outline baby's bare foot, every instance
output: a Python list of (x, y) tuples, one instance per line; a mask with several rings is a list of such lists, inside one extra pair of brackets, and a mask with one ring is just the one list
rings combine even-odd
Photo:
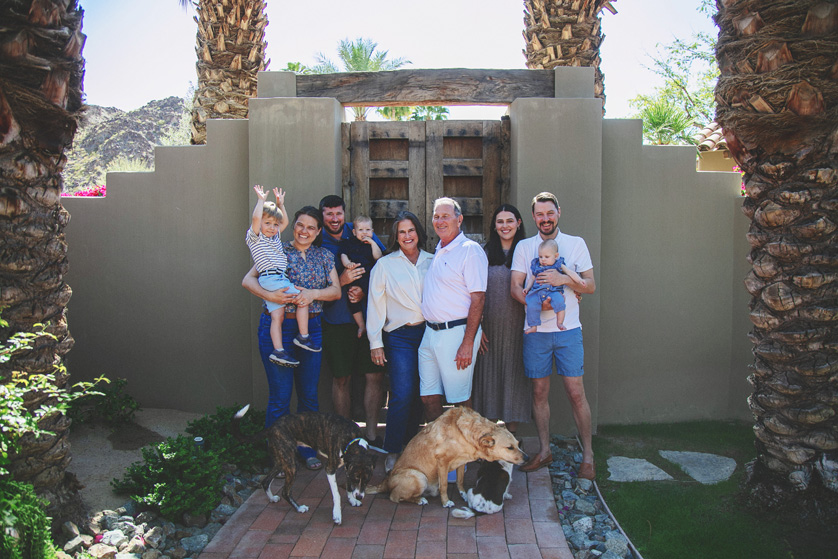
[(525, 329), (524, 333), (527, 334), (533, 333), (537, 331), (537, 327), (533, 326), (535, 327), (532, 327)]

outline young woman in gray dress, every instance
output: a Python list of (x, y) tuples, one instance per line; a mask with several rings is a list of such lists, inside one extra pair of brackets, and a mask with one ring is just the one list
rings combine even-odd
[(531, 386), (523, 370), (523, 331), (521, 327), (523, 307), (510, 296), (511, 266), (515, 245), (526, 237), (520, 211), (510, 204), (502, 204), (493, 213), (489, 239), (484, 248), (489, 261), (488, 280), (482, 324), (483, 334), (474, 374), (473, 405), (475, 410), (488, 418), (503, 420), (514, 435), (520, 422), (531, 421), (532, 407)]

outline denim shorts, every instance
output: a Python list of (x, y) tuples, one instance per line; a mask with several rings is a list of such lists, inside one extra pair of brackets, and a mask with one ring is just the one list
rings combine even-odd
[(529, 378), (541, 378), (548, 377), (551, 373), (554, 359), (558, 376), (577, 377), (584, 375), (584, 354), (582, 332), (581, 327), (568, 330), (556, 332), (535, 332), (524, 335), (523, 348), (523, 357), (525, 374)]
[[(299, 293), (299, 290), (288, 280), (284, 274), (268, 274), (270, 275), (259, 276), (258, 280), (261, 287), (268, 291), (276, 291), (288, 287), (286, 293), (291, 294)], [(268, 312), (272, 312), (277, 309), (284, 306), (268, 301), (264, 301)]]

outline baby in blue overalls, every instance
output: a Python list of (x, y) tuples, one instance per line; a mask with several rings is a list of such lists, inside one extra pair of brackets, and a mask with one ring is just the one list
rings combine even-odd
[(528, 334), (536, 331), (537, 327), (541, 322), (542, 303), (549, 298), (552, 307), (556, 314), (557, 325), (560, 331), (566, 330), (564, 325), (565, 311), (564, 286), (553, 286), (548, 283), (539, 283), (536, 279), (540, 273), (552, 269), (569, 276), (576, 282), (583, 283), (580, 276), (566, 266), (564, 259), (559, 256), (557, 242), (553, 239), (548, 239), (539, 244), (538, 258), (534, 258), (531, 263), (531, 270), (532, 274), (523, 290), (526, 296), (526, 309), (527, 327), (524, 332)]

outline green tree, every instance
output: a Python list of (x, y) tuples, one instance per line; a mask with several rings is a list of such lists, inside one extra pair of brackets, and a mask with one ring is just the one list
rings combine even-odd
[(447, 120), (449, 113), (449, 108), (442, 106), (416, 106), (413, 110), (410, 116), (410, 120)]
[(380, 107), (376, 109), (376, 112), (387, 120), (396, 121), (403, 121), (409, 119), (412, 113), (413, 108), (405, 106), (388, 106), (386, 107)]
[(642, 107), (638, 116), (643, 120), (643, 135), (645, 143), (656, 145), (686, 145), (694, 143), (691, 133), (695, 123), (692, 118), (679, 107), (666, 100), (667, 99), (657, 99)]
[[(667, 113), (677, 122), (685, 119), (691, 121), (683, 136), (690, 138), (704, 126), (714, 121), (715, 109), (714, 89), (720, 72), (714, 55), (716, 38), (706, 33), (695, 33), (687, 40), (677, 38), (667, 45), (658, 45), (658, 50), (654, 55), (650, 55), (651, 65), (647, 67), (664, 80), (663, 86), (656, 87), (651, 94), (640, 94), (629, 102), (638, 112), (636, 116), (643, 117), (648, 113), (660, 115), (663, 107), (672, 107)], [(708, 0), (703, 0), (697, 10), (709, 17), (711, 8)], [(658, 143), (645, 134), (647, 128), (644, 123), (644, 138), (648, 143)]]
[[(411, 62), (404, 58), (388, 58), (389, 51), (377, 50), (378, 44), (370, 39), (358, 38), (351, 42), (348, 38), (339, 42), (338, 49), (338, 56), (343, 66), (340, 67), (327, 58), (323, 53), (319, 53), (315, 56), (318, 63), (311, 71), (318, 74), (348, 72), (374, 72), (395, 70)], [(352, 107), (356, 121), (365, 121), (369, 107)]]
[(314, 73), (311, 68), (299, 62), (288, 62), (283, 70), (283, 71), (292, 72), (301, 75), (305, 75)]
[(765, 508), (790, 503), (790, 509), (801, 518), (799, 507), (830, 495), (836, 504), (838, 497), (822, 488), (838, 492), (838, 462), (834, 459), (838, 443), (838, 361), (838, 204), (838, 90), (835, 79), (838, 56), (838, 3), (815, 0), (754, 0), (741, 2), (718, 2), (717, 22), (720, 30), (716, 53), (721, 72), (717, 87), (717, 122), (724, 128), (727, 147), (744, 172), (746, 196), (742, 210), (752, 221), (747, 237), (751, 249), (747, 259), (753, 266), (744, 283), (751, 295), (750, 318), (754, 326), (750, 335), (755, 359), (749, 379), (754, 391), (747, 401), (755, 419), (757, 460), (748, 469), (749, 495)]
[[(45, 331), (30, 347), (13, 353), (8, 360), (0, 363), (0, 383), (8, 388), (15, 378), (32, 387), (30, 379), (45, 375), (59, 389), (67, 385), (67, 376), (60, 367), (73, 342), (68, 330), (65, 308), (72, 292), (63, 277), (68, 268), (67, 249), (64, 232), (69, 216), (61, 204), (62, 176), (65, 154), (73, 140), (82, 105), (83, 49), (85, 35), (81, 32), (83, 13), (76, 0), (0, 1), (0, 179), (0, 302), (7, 325), (0, 325), (0, 346), (19, 332), (33, 332), (38, 323), (47, 324)], [(46, 439), (28, 433), (20, 438), (20, 452), (10, 457), (9, 471), (14, 478), (34, 485), (39, 496), (46, 497), (55, 508), (78, 498), (73, 489), (73, 478), (65, 473), (71, 459), (67, 440), (69, 421), (60, 413), (38, 416), (38, 428), (55, 434)], [(51, 396), (33, 389), (24, 399), (24, 405), (31, 413), (49, 401)], [(58, 509), (50, 509), (48, 514), (58, 514)]]
[(192, 4), (196, 11), (197, 34), (196, 38), (197, 72), (198, 81), (192, 106), (192, 144), (206, 144), (206, 119), (237, 119), (246, 118), (248, 113), (248, 100), (257, 94), (257, 73), (266, 69), (270, 61), (266, 57), (265, 29), (268, 24), (264, 0), (246, 0), (231, 2), (224, 0), (178, 0), (181, 6)]

